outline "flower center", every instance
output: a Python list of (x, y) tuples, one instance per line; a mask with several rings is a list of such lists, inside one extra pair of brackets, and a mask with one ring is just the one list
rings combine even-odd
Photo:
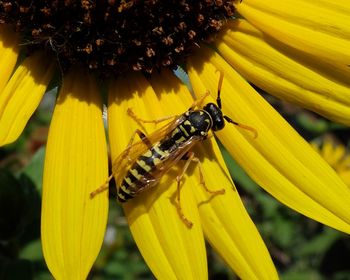
[(101, 1), (85, 0), (51, 0), (47, 1), (37, 0), (28, 1), (24, 0), (10, 1), (0, 1), (0, 23), (12, 24), (21, 35), (21, 44), (30, 52), (45, 48), (55, 54), (61, 67), (65, 72), (71, 65), (79, 63), (106, 76), (112, 74), (117, 75), (130, 71), (143, 71), (149, 73), (162, 67), (174, 67), (182, 63), (187, 56), (197, 48), (201, 42), (209, 40), (210, 36), (220, 30), (227, 18), (232, 17), (234, 10), (233, 1), (223, 0), (105, 0)]

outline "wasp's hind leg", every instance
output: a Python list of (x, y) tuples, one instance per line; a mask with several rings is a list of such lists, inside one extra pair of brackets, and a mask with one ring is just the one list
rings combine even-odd
[(118, 158), (116, 162), (114, 162), (112, 168), (112, 172), (111, 174), (101, 186), (92, 192), (90, 194), (90, 198), (94, 197), (98, 194), (108, 189), (109, 187), (109, 183), (110, 181), (118, 171), (118, 166), (119, 168), (120, 164), (124, 159), (129, 157), (129, 154), (136, 135), (138, 135), (141, 140), (149, 147), (151, 147), (152, 146), (150, 141), (147, 137), (141, 130), (137, 129), (136, 129), (130, 139), (128, 144), (126, 148)]
[(180, 185), (181, 180), (186, 172), (191, 162), (195, 162), (198, 163), (199, 170), (200, 176), (200, 183), (207, 192), (214, 196), (215, 195), (222, 194), (226, 193), (224, 189), (216, 190), (212, 190), (208, 189), (205, 183), (204, 177), (203, 174), (203, 169), (200, 160), (196, 157), (195, 157), (193, 152), (190, 152), (185, 155), (182, 159), (186, 160), (186, 162), (182, 171), (181, 174), (176, 177), (177, 185), (177, 190), (176, 207), (179, 215), (182, 221), (190, 228), (194, 225), (193, 224), (190, 220), (189, 221), (183, 213), (181, 205), (180, 193), (181, 189), (181, 183)]
[(103, 185), (102, 185), (98, 188), (92, 192), (90, 193), (90, 197), (91, 199), (95, 197), (98, 194), (108, 189), (109, 187), (109, 181), (113, 178), (114, 174), (112, 173), (107, 179)]

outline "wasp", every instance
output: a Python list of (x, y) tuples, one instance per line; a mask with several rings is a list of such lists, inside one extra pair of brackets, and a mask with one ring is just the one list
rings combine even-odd
[[(182, 172), (176, 177), (177, 185), (177, 195), (175, 203), (180, 218), (190, 229), (193, 224), (183, 213), (180, 202), (180, 182), (191, 162), (198, 163), (200, 175), (200, 183), (205, 189), (209, 193), (213, 195), (224, 194), (224, 189), (216, 190), (209, 190), (205, 185), (201, 163), (191, 150), (197, 144), (207, 139), (210, 131), (218, 131), (223, 129), (226, 122), (251, 131), (257, 137), (257, 131), (253, 128), (236, 122), (222, 113), (221, 100), (220, 93), (224, 75), (220, 73), (216, 104), (212, 103), (207, 104), (201, 108), (203, 101), (209, 95), (209, 91), (201, 98), (195, 101), (189, 109), (181, 115), (166, 117), (156, 120), (146, 120), (140, 119), (130, 108), (126, 111), (137, 123), (158, 123), (174, 118), (169, 123), (149, 135), (147, 135), (138, 129), (133, 134), (126, 148), (114, 161), (112, 167), (112, 172), (104, 184), (90, 194), (91, 198), (108, 188), (109, 181), (116, 176), (117, 188), (117, 200), (121, 203), (125, 202), (153, 187), (157, 185), (164, 174), (168, 171), (181, 160), (186, 160)], [(136, 135), (142, 140), (133, 144)]]

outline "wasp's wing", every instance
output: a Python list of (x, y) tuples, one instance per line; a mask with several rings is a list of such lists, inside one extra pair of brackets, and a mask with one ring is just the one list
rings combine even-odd
[(172, 167), (178, 163), (178, 161), (182, 159), (192, 148), (195, 144), (202, 140), (202, 138), (198, 136), (199, 137), (193, 136), (195, 137), (192, 137), (181, 145), (176, 151), (173, 151), (171, 155), (165, 160), (161, 162), (156, 165), (156, 170), (152, 172), (153, 173), (148, 176), (144, 176), (142, 180), (146, 183), (143, 187), (138, 189), (136, 193), (137, 194), (139, 194), (143, 192), (151, 187), (155, 186), (159, 182), (163, 175), (169, 171)]
[(139, 156), (151, 148), (148, 146), (149, 142), (151, 146), (162, 139), (177, 126), (183, 121), (184, 117), (182, 116), (177, 117), (172, 121), (147, 136), (148, 141), (139, 141), (126, 148), (113, 162), (112, 167), (112, 175), (115, 175), (118, 185), (126, 173)]

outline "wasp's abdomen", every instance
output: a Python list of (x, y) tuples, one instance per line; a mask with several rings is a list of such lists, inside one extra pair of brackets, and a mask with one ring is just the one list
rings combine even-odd
[(167, 150), (163, 150), (160, 146), (161, 142), (157, 142), (152, 148), (148, 150), (137, 159), (128, 171), (121, 183), (117, 193), (117, 198), (119, 202), (125, 202), (130, 199), (136, 196), (139, 190), (151, 184), (155, 181), (153, 175), (159, 164), (165, 160), (169, 157), (169, 153)]

